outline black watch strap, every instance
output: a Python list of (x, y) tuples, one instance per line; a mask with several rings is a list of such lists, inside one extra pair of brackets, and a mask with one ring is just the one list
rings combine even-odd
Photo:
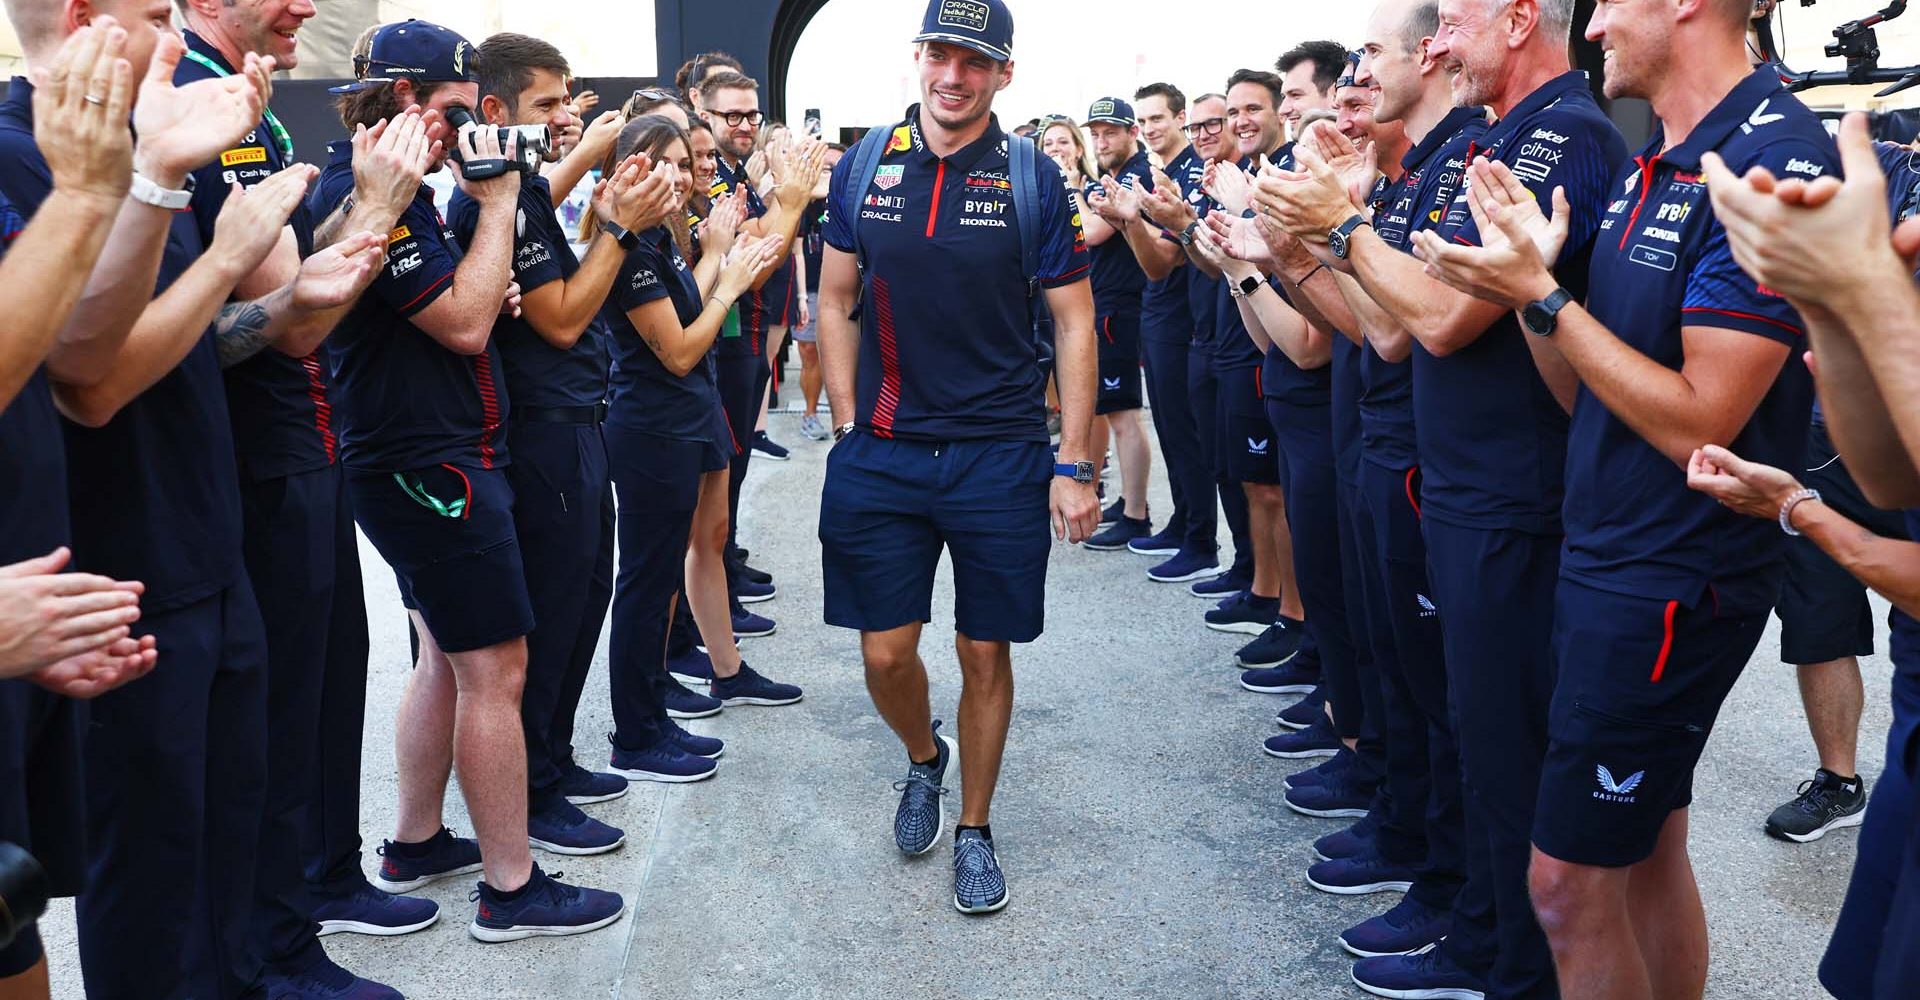
[(1562, 287), (1558, 287), (1543, 299), (1530, 302), (1522, 309), (1521, 318), (1528, 332), (1538, 336), (1550, 336), (1557, 330), (1557, 317), (1561, 310), (1573, 300), (1572, 294)]
[(638, 248), (640, 244), (639, 235), (624, 228), (613, 222), (603, 222), (601, 226), (602, 231), (614, 237), (623, 250), (630, 251)]

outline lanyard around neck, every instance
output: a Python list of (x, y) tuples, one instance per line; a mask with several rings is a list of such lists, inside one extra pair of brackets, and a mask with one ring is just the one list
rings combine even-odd
[[(294, 146), (290, 134), (270, 108), (264, 110), (263, 117), (283, 160), (290, 163), (294, 158)], [(223, 78), (233, 76), (232, 72), (214, 60), (189, 47), (184, 53), (185, 57)]]

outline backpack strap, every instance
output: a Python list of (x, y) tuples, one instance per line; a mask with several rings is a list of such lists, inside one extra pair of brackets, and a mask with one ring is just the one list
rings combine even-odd
[(1042, 225), (1038, 179), (1038, 153), (1036, 144), (1028, 137), (1008, 136), (1010, 174), (1016, 219), (1021, 244), (1022, 272), (1027, 277), (1029, 298), (1037, 297)]
[(866, 253), (863, 242), (859, 238), (859, 223), (863, 201), (875, 178), (882, 159), (895, 128), (871, 129), (851, 150), (853, 169), (843, 190), (841, 202), (834, 206), (834, 210), (842, 213), (854, 237), (863, 286), (866, 268)]

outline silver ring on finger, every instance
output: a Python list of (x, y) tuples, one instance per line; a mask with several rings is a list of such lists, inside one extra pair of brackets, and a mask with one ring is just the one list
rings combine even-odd
[(83, 95), (83, 99), (85, 103), (96, 106), (103, 106), (107, 103), (104, 98), (91, 94)]

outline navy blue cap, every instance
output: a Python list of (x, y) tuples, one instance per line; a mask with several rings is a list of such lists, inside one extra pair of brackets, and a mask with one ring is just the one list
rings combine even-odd
[(1097, 100), (1090, 106), (1084, 124), (1106, 123), (1127, 127), (1137, 126), (1137, 119), (1134, 111), (1130, 104), (1122, 99), (1108, 97)]
[(462, 36), (448, 28), (416, 19), (380, 25), (373, 33), (367, 54), (354, 56), (356, 83), (330, 89), (329, 93), (342, 94), (381, 86), (403, 78), (419, 83), (477, 81), (477, 48)]
[(970, 48), (1000, 62), (1012, 61), (1013, 20), (1002, 0), (930, 0), (923, 21), (921, 32), (911, 40), (917, 43), (931, 41), (950, 43)]

